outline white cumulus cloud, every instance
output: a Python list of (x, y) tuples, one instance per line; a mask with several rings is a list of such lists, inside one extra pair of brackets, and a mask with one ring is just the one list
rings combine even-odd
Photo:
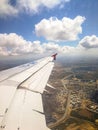
[(98, 37), (94, 35), (90, 36), (85, 36), (79, 43), (79, 45), (87, 49), (94, 48), (98, 48)]
[(0, 0), (0, 17), (13, 16), (17, 15), (18, 11), (17, 9), (10, 4), (10, 0)]
[(52, 17), (48, 19), (44, 19), (39, 22), (39, 23), (35, 25), (35, 31), (37, 35), (38, 36), (42, 36), (46, 38), (47, 40), (58, 41), (72, 41), (78, 39), (78, 35), (82, 33), (82, 26), (81, 26), (85, 19), (85, 18), (81, 16), (77, 16), (76, 18), (72, 19), (65, 17), (64, 17), (60, 20), (56, 18)]
[(0, 34), (0, 55), (15, 55), (28, 54), (32, 53), (30, 54), (48, 54), (46, 53), (50, 54), (57, 53), (55, 52), (62, 54), (69, 52), (71, 52), (75, 49), (74, 47), (66, 46), (60, 46), (60, 45), (53, 42), (43, 43), (39, 42), (41, 41), (36, 41), (30, 42), (32, 41), (26, 41), (23, 37), (18, 35), (14, 33), (9, 33), (11, 34)]
[[(86, 38), (85, 37), (80, 41), (79, 45), (75, 47), (70, 46), (66, 45), (68, 46), (61, 46), (61, 45), (54, 42), (41, 43), (40, 41), (31, 41), (33, 42), (25, 40), (23, 37), (14, 33), (6, 34), (6, 33), (4, 34), (0, 34), (0, 56), (4, 56), (15, 55), (32, 54), (34, 56), (38, 55), (42, 55), (46, 54), (50, 55), (54, 53), (59, 53), (59, 55), (82, 55), (80, 54), (87, 55), (96, 55), (96, 54), (98, 50), (98, 37), (94, 36), (90, 37), (88, 36), (89, 41), (89, 45), (87, 44), (83, 44), (85, 40), (82, 40)], [(85, 47), (86, 48), (91, 48), (92, 46), (92, 49), (85, 50), (84, 48)], [(83, 46), (84, 46), (84, 47), (80, 47)], [(87, 39), (86, 41), (88, 41)]]
[(29, 53), (33, 52), (35, 54), (44, 52), (43, 51), (43, 50), (41, 46), (39, 41), (30, 42), (32, 41), (26, 41), (23, 37), (18, 35), (14, 33), (6, 34), (6, 33), (4, 34), (0, 34), (0, 55), (16, 55)]

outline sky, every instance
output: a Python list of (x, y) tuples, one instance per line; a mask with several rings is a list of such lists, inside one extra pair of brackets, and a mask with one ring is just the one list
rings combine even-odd
[(97, 56), (98, 46), (98, 14), (97, 16), (98, 8), (98, 0), (0, 0), (0, 58), (14, 56), (12, 57), (25, 55), (26, 56), (31, 55), (35, 56), (40, 55), (38, 56), (50, 55), (54, 53), (58, 53), (62, 56), (69, 55), (77, 55), (77, 56), (81, 55), (90, 57), (91, 56)]

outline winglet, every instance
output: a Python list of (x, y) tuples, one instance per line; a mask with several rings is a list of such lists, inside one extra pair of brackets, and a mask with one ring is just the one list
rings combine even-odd
[(53, 60), (56, 60), (57, 53), (56, 53), (53, 55), (51, 56), (55, 59)]

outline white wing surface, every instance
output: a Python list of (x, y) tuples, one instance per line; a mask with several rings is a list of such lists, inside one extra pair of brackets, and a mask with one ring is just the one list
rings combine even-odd
[(47, 128), (45, 121), (45, 117), (43, 109), (42, 96), (42, 94), (44, 90), (54, 65), (53, 61), (52, 63), (53, 57), (46, 57), (48, 58), (44, 58), (34, 63), (31, 62), (31, 63), (26, 64), (10, 69), (3, 71), (0, 72), (0, 130), (49, 130), (49, 128)]

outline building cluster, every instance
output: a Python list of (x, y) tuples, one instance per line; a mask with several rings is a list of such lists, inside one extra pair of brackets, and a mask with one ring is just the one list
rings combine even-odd
[(65, 107), (67, 99), (67, 93), (63, 87), (57, 94), (56, 98), (58, 103), (59, 103), (58, 111), (62, 113), (63, 112), (65, 111)]
[(86, 109), (93, 112), (98, 113), (98, 104), (97, 104), (93, 102), (92, 102), (86, 106)]
[(77, 94), (77, 91), (72, 91), (70, 97), (70, 106), (72, 109), (76, 109), (81, 107), (82, 100), (81, 99), (79, 94)]

